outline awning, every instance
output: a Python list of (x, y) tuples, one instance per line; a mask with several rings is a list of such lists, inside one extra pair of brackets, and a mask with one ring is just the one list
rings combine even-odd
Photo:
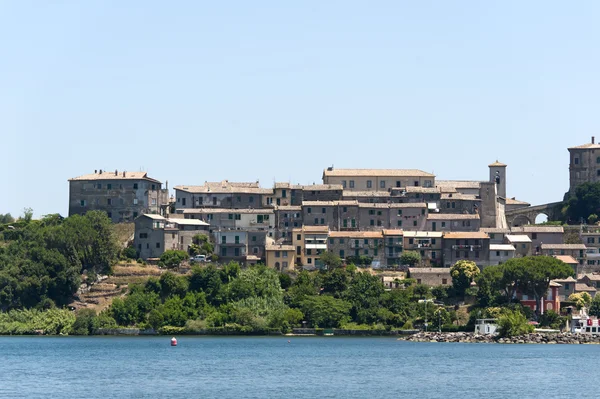
[(433, 210), (437, 209), (437, 203), (433, 202), (435, 203), (427, 203), (428, 210)]
[(307, 244), (305, 245), (306, 249), (327, 249), (327, 245), (323, 243), (324, 244)]

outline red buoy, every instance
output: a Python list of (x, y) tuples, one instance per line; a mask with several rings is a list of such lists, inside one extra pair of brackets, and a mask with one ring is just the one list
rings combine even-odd
[(177, 346), (177, 341), (175, 337), (174, 336), (171, 340), (171, 346)]

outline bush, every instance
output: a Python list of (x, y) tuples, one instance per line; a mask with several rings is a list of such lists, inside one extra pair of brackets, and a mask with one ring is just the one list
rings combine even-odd
[(188, 254), (184, 251), (178, 250), (167, 250), (161, 255), (160, 260), (165, 267), (170, 268), (174, 268), (178, 267), (182, 262), (188, 258)]
[(498, 319), (498, 329), (500, 337), (509, 337), (522, 335), (534, 332), (534, 327), (528, 323), (528, 321), (524, 314), (516, 310), (515, 311), (506, 309), (503, 313)]
[(411, 320), (407, 320), (404, 324), (401, 329), (404, 330), (413, 330), (414, 328), (414, 326)]
[(124, 248), (121, 253), (121, 257), (124, 258), (129, 259), (133, 259), (137, 258), (137, 252), (135, 248), (131, 246), (127, 246), (129, 247)]

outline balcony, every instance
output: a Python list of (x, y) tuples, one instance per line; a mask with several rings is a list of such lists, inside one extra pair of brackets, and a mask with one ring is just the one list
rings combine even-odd
[(454, 250), (467, 250), (472, 251), (479, 250), (483, 247), (480, 245), (453, 245), (452, 248)]
[(359, 249), (360, 247), (360, 249), (364, 248), (364, 244), (361, 242), (357, 244), (358, 243), (352, 242), (350, 243), (350, 247), (354, 249)]

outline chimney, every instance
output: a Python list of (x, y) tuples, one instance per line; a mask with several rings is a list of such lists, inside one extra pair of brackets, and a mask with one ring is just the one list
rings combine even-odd
[(126, 177), (126, 173), (127, 172), (123, 171), (123, 177)]
[(595, 142), (595, 138), (593, 135), (591, 138), (591, 143), (594, 144)]
[(99, 173), (100, 174), (102, 174), (102, 170), (100, 168)]
[(115, 169), (115, 176), (118, 176), (118, 171), (119, 170)]
[(97, 174), (98, 170), (94, 170), (94, 174)]

